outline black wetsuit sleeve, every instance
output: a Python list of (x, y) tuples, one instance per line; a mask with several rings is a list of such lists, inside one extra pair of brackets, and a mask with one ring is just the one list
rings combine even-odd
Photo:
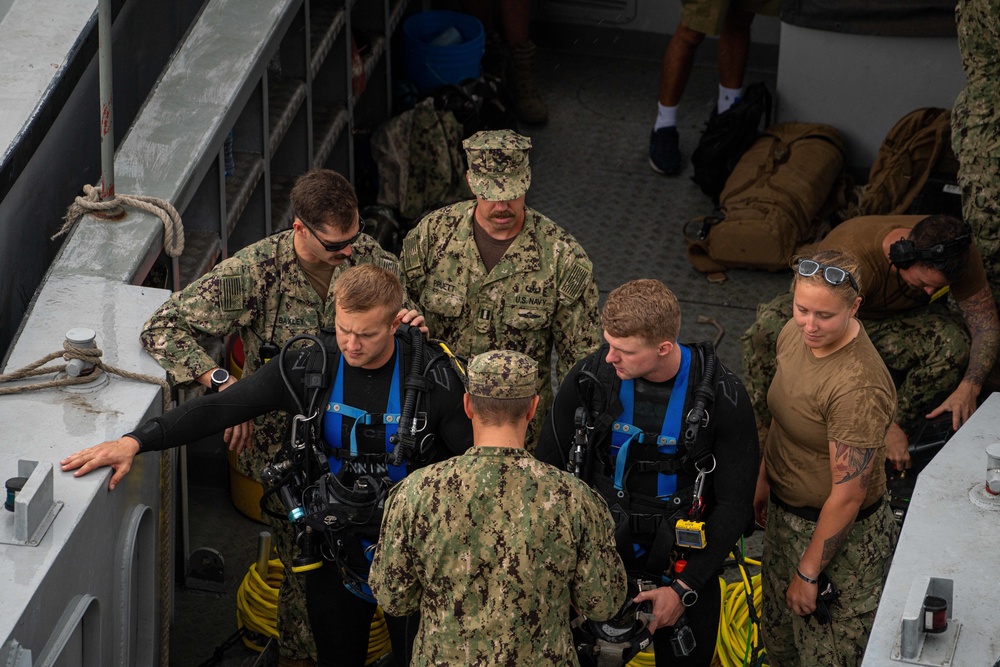
[(568, 459), (574, 436), (576, 408), (582, 406), (577, 391), (577, 379), (583, 367), (589, 360), (589, 356), (575, 365), (564, 378), (554, 398), (551, 408), (543, 423), (538, 445), (535, 454), (537, 459), (555, 466), (566, 471)]
[(462, 453), (472, 446), (473, 438), (471, 422), (464, 410), (464, 399), (465, 389), (461, 380), (448, 361), (443, 359), (433, 365), (428, 373), (435, 385), (428, 395), (429, 406), (428, 410), (429, 430), (435, 435), (438, 460)]
[(718, 576), (718, 571), (743, 532), (750, 524), (753, 514), (753, 502), (759, 463), (759, 448), (754, 415), (747, 392), (738, 378), (719, 362), (714, 402), (711, 407), (709, 436), (713, 439), (712, 449), (716, 460), (716, 469), (708, 478), (706, 497), (708, 512), (705, 518), (706, 548), (702, 550), (688, 550), (688, 565), (678, 578), (699, 591), (712, 578)]
[[(191, 400), (161, 416), (153, 418), (126, 435), (135, 438), (140, 444), (140, 452), (155, 451), (184, 445), (275, 410), (298, 411), (294, 396), (287, 389), (281, 375), (280, 356), (270, 361), (253, 374), (238, 381), (221, 392), (207, 394)], [(305, 364), (297, 363), (297, 359), (310, 352), (302, 350), (286, 354), (284, 360), (288, 375), (295, 387), (301, 387)]]

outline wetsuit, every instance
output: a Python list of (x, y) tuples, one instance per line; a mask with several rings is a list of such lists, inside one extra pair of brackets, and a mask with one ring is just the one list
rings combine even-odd
[[(692, 654), (685, 658), (675, 658), (671, 645), (672, 628), (658, 629), (653, 635), (657, 665), (709, 666), (714, 653), (720, 609), (719, 571), (725, 559), (752, 519), (752, 505), (758, 467), (758, 445), (752, 409), (746, 392), (738, 378), (717, 361), (713, 400), (708, 407), (709, 419), (697, 437), (707, 439), (718, 466), (706, 479), (704, 491), (706, 549), (685, 549), (686, 568), (675, 577), (699, 594), (698, 601), (685, 612), (698, 644)], [(582, 399), (577, 390), (577, 379), (585, 368), (604, 380), (604, 393), (593, 387), (583, 393), (588, 401), (593, 392), (605, 397), (611, 415), (620, 421), (624, 410), (619, 393), (622, 383), (604, 361), (608, 350), (606, 345), (572, 369), (560, 387), (542, 432), (536, 457), (566, 470), (574, 433), (574, 414)], [(655, 442), (640, 444), (632, 442), (626, 456), (627, 465), (623, 466), (622, 485), (630, 497), (663, 495), (664, 478), (674, 476), (672, 487), (683, 503), (689, 504), (695, 478), (691, 471), (682, 469), (666, 477), (654, 470), (640, 470), (635, 462), (662, 460)], [(634, 379), (630, 422), (649, 435), (671, 429), (665, 420), (673, 391), (680, 382), (680, 375), (660, 383)], [(594, 433), (594, 463), (590, 482), (598, 489), (616, 477), (616, 457), (612, 458), (613, 437), (610, 427)], [(641, 539), (618, 549), (631, 576), (651, 578), (663, 572), (647, 572), (653, 542)], [(681, 417), (690, 411), (695, 390), (702, 378), (704, 360), (698, 346), (687, 346), (690, 353)], [(675, 451), (678, 458), (686, 453), (680, 437)], [(662, 509), (664, 519), (674, 513), (674, 509)], [(681, 553), (676, 546), (672, 549), (675, 557)], [(609, 499), (613, 514), (615, 499)]]
[[(145, 423), (129, 435), (140, 442), (140, 452), (178, 446), (273, 410), (281, 410), (295, 415), (299, 410), (296, 395), (289, 390), (281, 376), (281, 357), (276, 357), (251, 376), (232, 385), (221, 393), (202, 396)], [(345, 586), (338, 567), (326, 561), (324, 566), (306, 573), (307, 612), (316, 642), (319, 665), (364, 665), (368, 648), (369, 628), (377, 605), (350, 592)], [(433, 449), (423, 458), (407, 466), (408, 470), (464, 452), (472, 443), (471, 425), (463, 410), (464, 385), (444, 357), (438, 357), (424, 375), (431, 380), (432, 389), (421, 396), (416, 410), (427, 415), (417, 436), (418, 442), (429, 433), (435, 434)], [(410, 346), (404, 336), (396, 336), (397, 352), (379, 369), (362, 369), (343, 364), (343, 403), (373, 414), (386, 413), (397, 355), (401, 353), (400, 366), (405, 376), (411, 357)], [(404, 618), (385, 617), (394, 648), (394, 664), (405, 665), (409, 663), (409, 648), (417, 628), (416, 615)], [(303, 382), (310, 355), (317, 354), (317, 345), (285, 354), (285, 373), (303, 403)], [(358, 452), (376, 454), (386, 451), (385, 427), (382, 423), (368, 426), (359, 425), (355, 432)], [(334, 335), (323, 332), (327, 352), (327, 383), (325, 406), (333, 393), (340, 357)], [(341, 427), (342, 447), (348, 447), (354, 419), (344, 416)]]

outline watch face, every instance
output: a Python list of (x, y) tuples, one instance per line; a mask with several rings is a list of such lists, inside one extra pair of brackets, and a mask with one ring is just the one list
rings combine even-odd
[(212, 384), (216, 386), (220, 386), (229, 380), (229, 373), (224, 369), (218, 369), (213, 372), (211, 376), (211, 380)]
[(691, 589), (686, 589), (677, 582), (675, 581), (671, 586), (678, 594), (682, 603), (686, 606), (691, 606), (697, 602), (698, 598), (697, 592)]

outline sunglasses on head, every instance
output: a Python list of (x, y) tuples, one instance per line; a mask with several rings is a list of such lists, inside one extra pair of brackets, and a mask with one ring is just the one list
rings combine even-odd
[[(366, 226), (364, 219), (359, 217), (359, 227), (357, 233), (347, 240), (331, 243), (327, 243), (318, 237), (312, 227), (303, 221), (303, 224), (323, 247), (328, 252), (337, 252), (355, 243), (363, 232)], [(301, 218), (296, 213), (296, 217)]]
[(838, 286), (847, 281), (856, 292), (860, 293), (859, 287), (851, 274), (847, 271), (839, 267), (826, 265), (820, 263), (813, 260), (803, 259), (798, 262), (796, 268), (798, 275), (805, 277), (810, 277), (822, 271), (822, 276), (827, 283), (834, 286)]

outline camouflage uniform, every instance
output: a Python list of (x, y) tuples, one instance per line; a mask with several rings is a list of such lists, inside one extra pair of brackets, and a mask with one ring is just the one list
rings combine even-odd
[[(517, 448), (480, 446), (450, 460), (415, 471), (395, 486), (390, 495), (369, 581), (382, 607), (391, 614), (422, 614), (411, 665), (578, 665), (568, 621), (570, 605), (593, 619), (606, 619), (615, 614), (625, 600), (626, 574), (613, 542), (611, 516), (604, 501), (579, 480)], [(468, 369), (470, 394), (495, 398), (520, 398), (535, 395), (535, 363), (521, 353), (491, 352), (472, 359)]]
[(1000, 115), (996, 112), (1000, 100), (1000, 30), (996, 18), (1000, 13), (1000, 0), (959, 0), (956, 9), (958, 39), (967, 84), (957, 97), (952, 114), (952, 144), (960, 165), (958, 176), (963, 196), (963, 216), (973, 229), (977, 244), (984, 258), (989, 282), (995, 298), (1000, 303), (1000, 224)]
[[(939, 301), (920, 308), (892, 315), (883, 319), (864, 319), (865, 327), (872, 342), (897, 382), (897, 421), (906, 433), (913, 433), (937, 396), (943, 390), (956, 387), (962, 379), (969, 354), (969, 337), (962, 317)], [(792, 316), (793, 294), (789, 292), (758, 306), (755, 321), (741, 338), (745, 383), (753, 405), (759, 428), (770, 425), (771, 415), (767, 406), (767, 393), (775, 371), (776, 342), (780, 331)]]
[(823, 570), (841, 596), (831, 607), (832, 624), (819, 624), (812, 616), (802, 617), (792, 612), (785, 603), (784, 590), (796, 575), (795, 568), (809, 543), (816, 523), (792, 514), (769, 501), (762, 562), (764, 641), (767, 648), (767, 660), (772, 667), (811, 667), (819, 665), (835, 667), (854, 667), (861, 664), (899, 531), (888, 502), (883, 503), (878, 511), (854, 525), (844, 546)]
[[(466, 357), (494, 349), (506, 348), (520, 350), (539, 363), (538, 387), (541, 403), (528, 435), (528, 449), (533, 451), (539, 428), (552, 397), (550, 362), (553, 349), (557, 354), (557, 379), (599, 345), (598, 291), (592, 275), (592, 262), (574, 238), (548, 218), (526, 207), (523, 228), (495, 267), (488, 274), (474, 239), (473, 223), (477, 201), (464, 201), (428, 214), (405, 238), (402, 259), (409, 294), (424, 315), (432, 335), (448, 342), (455, 353)], [(470, 162), (469, 178), (473, 190), (481, 199), (510, 200), (523, 196), (530, 183), (525, 138), (512, 134), (481, 132), (465, 142)], [(496, 134), (509, 144), (496, 140)]]
[[(268, 341), (280, 346), (297, 334), (318, 334), (320, 327), (332, 327), (334, 322), (333, 284), (340, 272), (360, 263), (374, 263), (400, 274), (396, 258), (386, 252), (369, 236), (363, 235), (353, 244), (351, 257), (334, 270), (329, 293), (324, 300), (319, 297), (299, 265), (293, 246), (293, 230), (287, 230), (250, 245), (221, 263), (204, 276), (173, 295), (148, 320), (140, 337), (144, 347), (168, 373), (174, 383), (190, 382), (219, 365), (199, 345), (200, 338), (239, 333), (245, 350), (244, 374), (250, 374), (260, 367), (260, 346)], [(316, 654), (305, 610), (304, 578), (296, 575), (286, 565), (286, 575), (280, 593), (278, 623), (283, 657), (302, 658)], [(260, 472), (279, 448), (286, 429), (287, 416), (282, 413), (271, 413), (257, 419), (254, 426), (253, 444), (240, 453), (238, 467), (250, 479), (260, 480)], [(273, 532), (275, 547), (283, 563), (289, 564), (297, 551), (287, 522), (268, 518)], [(272, 509), (281, 510), (275, 502)]]

